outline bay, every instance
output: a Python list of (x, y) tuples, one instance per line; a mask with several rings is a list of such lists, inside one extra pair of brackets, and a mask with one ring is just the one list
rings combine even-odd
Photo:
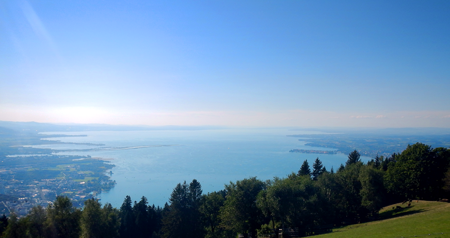
[[(317, 154), (289, 153), (290, 149), (328, 150), (333, 148), (321, 148), (305, 146), (306, 141), (301, 141), (297, 138), (286, 136), (294, 134), (312, 134), (321, 132), (303, 131), (292, 131), (288, 129), (240, 129), (188, 130), (111, 131), (55, 132), (46, 134), (88, 135), (84, 137), (60, 137), (55, 139), (63, 142), (84, 143), (83, 145), (69, 144), (53, 144), (43, 145), (37, 147), (73, 151), (57, 152), (62, 155), (87, 155), (109, 159), (115, 166), (112, 170), (111, 179), (117, 182), (116, 186), (108, 192), (101, 193), (98, 197), (104, 203), (109, 202), (115, 207), (120, 207), (126, 195), (130, 195), (132, 200), (139, 201), (142, 196), (147, 197), (149, 203), (158, 206), (163, 206), (168, 200), (173, 189), (178, 183), (191, 182), (194, 178), (200, 182), (204, 193), (221, 190), (226, 184), (254, 176), (262, 180), (272, 179), (276, 177), (285, 177), (292, 172), (297, 173), (303, 161), (308, 160), (310, 167), (318, 156), (328, 170), (332, 167), (336, 171), (339, 166), (347, 160), (347, 154)], [(86, 145), (86, 143), (103, 144), (102, 146)], [(370, 159), (363, 156), (362, 160)]]

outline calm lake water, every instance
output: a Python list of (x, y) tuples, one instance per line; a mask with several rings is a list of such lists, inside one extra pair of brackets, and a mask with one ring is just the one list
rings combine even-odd
[[(293, 172), (297, 172), (305, 159), (312, 165), (317, 156), (329, 170), (332, 166), (335, 170), (348, 159), (346, 154), (334, 154), (330, 155), (314, 154), (290, 153), (290, 149), (307, 149), (330, 150), (330, 148), (321, 148), (304, 146), (306, 142), (286, 135), (299, 134), (311, 134), (319, 132), (292, 131), (285, 129), (221, 129), (219, 130), (160, 130), (138, 131), (105, 131), (44, 133), (49, 134), (88, 135), (84, 137), (64, 137), (56, 139), (65, 142), (90, 143), (102, 144), (110, 149), (91, 151), (62, 152), (57, 154), (78, 155), (87, 155), (109, 159), (115, 166), (111, 178), (117, 182), (116, 186), (110, 191), (99, 195), (103, 204), (108, 202), (116, 207), (120, 207), (126, 195), (130, 195), (132, 199), (138, 201), (143, 196), (147, 197), (149, 203), (158, 206), (163, 206), (168, 200), (172, 191), (176, 184), (185, 181), (189, 182), (196, 178), (200, 182), (204, 193), (224, 189), (224, 184), (255, 176), (263, 181), (275, 177), (284, 177)], [(101, 148), (97, 146), (65, 144), (61, 145), (56, 144), (43, 146), (39, 148), (66, 149), (78, 149)]]

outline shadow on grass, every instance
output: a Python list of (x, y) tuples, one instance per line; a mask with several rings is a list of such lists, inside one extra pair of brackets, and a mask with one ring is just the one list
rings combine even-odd
[[(423, 212), (425, 211), (424, 209), (410, 210), (414, 207), (397, 207), (397, 206), (393, 208), (395, 209), (390, 210), (380, 213), (378, 217), (373, 219), (368, 220), (361, 223), (360, 222), (360, 226), (356, 227), (352, 227), (348, 229), (353, 229), (368, 225), (367, 223), (371, 222), (372, 221), (378, 221), (387, 220), (393, 218), (405, 216)], [(343, 228), (353, 224), (348, 224), (340, 227), (335, 227), (335, 229), (338, 228)], [(331, 232), (344, 232), (347, 230), (342, 230), (338, 231), (334, 230)]]
[(422, 209), (414, 210), (409, 210), (414, 207), (396, 207), (396, 208), (384, 212), (379, 214), (378, 218), (375, 220), (384, 220), (392, 218), (405, 216), (423, 212), (426, 210)]
[[(381, 213), (375, 218), (370, 219), (362, 222), (356, 227), (352, 226), (346, 229), (353, 229), (358, 228), (362, 226), (367, 226), (369, 222), (374, 221), (388, 220), (389, 219), (399, 217), (410, 215), (423, 212), (427, 210), (423, 209), (410, 210), (415, 207), (414, 206), (408, 207), (395, 206), (392, 210), (385, 211)], [(332, 227), (334, 226), (324, 228), (314, 229), (311, 233), (307, 234), (304, 235), (308, 236), (312, 236), (330, 233), (339, 232), (344, 232), (348, 230), (336, 230), (336, 229), (348, 227), (348, 226), (358, 224), (356, 223), (349, 223), (341, 226), (336, 227)], [(301, 237), (299, 236), (292, 235), (288, 237)]]

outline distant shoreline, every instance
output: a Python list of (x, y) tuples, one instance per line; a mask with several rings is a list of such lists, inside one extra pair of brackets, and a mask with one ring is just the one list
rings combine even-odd
[(339, 152), (336, 150), (329, 151), (319, 150), (311, 150), (297, 149), (293, 149), (288, 152), (299, 153), (318, 154), (336, 154)]

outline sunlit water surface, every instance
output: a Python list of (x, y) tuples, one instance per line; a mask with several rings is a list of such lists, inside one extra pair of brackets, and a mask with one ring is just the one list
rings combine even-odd
[[(110, 131), (68, 132), (44, 133), (49, 134), (88, 135), (85, 137), (64, 137), (56, 139), (65, 142), (105, 144), (102, 146), (96, 146), (65, 144), (53, 144), (38, 147), (57, 149), (86, 149), (106, 147), (110, 149), (96, 151), (81, 151), (63, 152), (57, 153), (63, 155), (87, 155), (109, 159), (115, 166), (111, 178), (117, 182), (115, 188), (99, 195), (103, 204), (107, 202), (119, 208), (127, 194), (134, 200), (138, 200), (143, 196), (147, 197), (149, 203), (158, 206), (163, 206), (168, 200), (172, 191), (176, 184), (185, 181), (189, 182), (196, 178), (200, 182), (204, 193), (224, 189), (224, 184), (255, 176), (262, 180), (271, 179), (276, 176), (285, 177), (289, 174), (298, 171), (303, 161), (307, 159), (311, 167), (317, 156), (329, 170), (332, 166), (335, 170), (348, 159), (346, 154), (313, 154), (289, 153), (291, 149), (331, 150), (329, 148), (305, 147), (305, 141), (301, 141), (297, 138), (286, 136), (294, 134), (310, 134), (318, 132), (304, 131), (291, 131), (287, 129), (221, 129), (219, 130), (160, 130), (138, 131)], [(130, 148), (128, 147), (149, 146), (142, 148)], [(126, 149), (111, 149), (116, 147), (121, 147)]]

